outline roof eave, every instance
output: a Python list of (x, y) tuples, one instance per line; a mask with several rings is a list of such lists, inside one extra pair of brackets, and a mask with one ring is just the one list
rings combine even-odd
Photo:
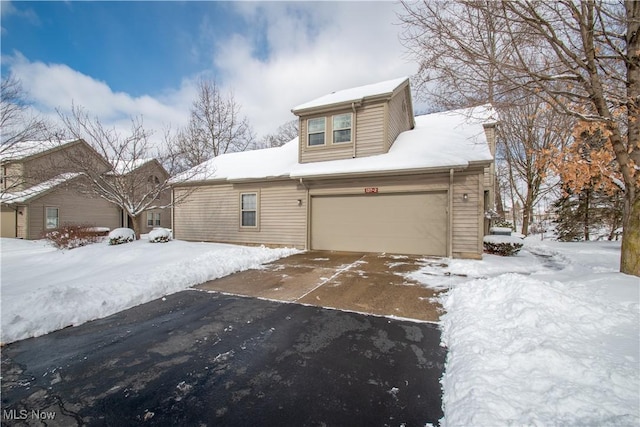
[(460, 164), (458, 165), (454, 165), (434, 167), (408, 168), (402, 169), (366, 171), (356, 172), (347, 172), (331, 174), (319, 174), (299, 175), (291, 174), (291, 179), (334, 179), (354, 177), (368, 177), (389, 176), (408, 175), (441, 173), (448, 172), (452, 169), (455, 171), (462, 171), (468, 168), (469, 164)]

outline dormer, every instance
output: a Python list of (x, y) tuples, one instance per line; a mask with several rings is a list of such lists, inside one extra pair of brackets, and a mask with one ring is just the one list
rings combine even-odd
[(386, 153), (401, 132), (411, 129), (415, 126), (409, 81), (406, 77), (335, 92), (297, 106), (292, 111), (299, 119), (299, 163), (303, 163), (364, 157)]

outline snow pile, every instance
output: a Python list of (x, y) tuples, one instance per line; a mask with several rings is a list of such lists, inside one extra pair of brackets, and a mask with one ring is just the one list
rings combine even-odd
[(444, 426), (553, 425), (636, 426), (640, 424), (640, 280), (617, 272), (621, 244), (614, 242), (564, 243), (538, 241), (528, 238), (520, 254), (510, 259), (486, 254), (483, 261), (447, 260), (448, 267), (441, 268), (429, 263), (410, 276), (439, 288), (451, 288), (439, 298), (447, 313), (442, 316), (443, 344), (449, 348), (443, 382)]
[(113, 230), (108, 234), (108, 240), (110, 245), (116, 245), (120, 244), (127, 243), (134, 241), (136, 237), (135, 233), (132, 229), (126, 228), (117, 228)]
[(149, 232), (148, 237), (149, 242), (154, 243), (159, 243), (157, 242), (165, 243), (172, 239), (171, 230), (164, 228), (159, 227), (155, 228)]
[(67, 251), (58, 250), (44, 241), (27, 241), (2, 238), (1, 243), (2, 267), (2, 311), (1, 316), (2, 342), (7, 343), (34, 336), (39, 336), (70, 325), (78, 325), (90, 320), (97, 319), (187, 288), (194, 285), (239, 271), (258, 267), (262, 264), (298, 252), (292, 249), (271, 249), (263, 247), (246, 247), (222, 244), (187, 242), (174, 240), (164, 245), (150, 245), (147, 240), (138, 240), (126, 245), (111, 246), (103, 244), (95, 244)]

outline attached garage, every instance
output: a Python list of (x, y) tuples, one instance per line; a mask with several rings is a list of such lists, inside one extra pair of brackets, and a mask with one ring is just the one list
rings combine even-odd
[(447, 213), (448, 199), (446, 191), (433, 192), (347, 195), (311, 196), (311, 249), (323, 250), (377, 252), (447, 256), (448, 217)]

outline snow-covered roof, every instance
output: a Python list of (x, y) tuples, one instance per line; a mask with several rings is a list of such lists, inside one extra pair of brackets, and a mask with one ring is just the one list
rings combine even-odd
[(48, 191), (81, 175), (80, 173), (64, 173), (51, 179), (35, 185), (25, 190), (9, 193), (9, 192), (1, 194), (0, 198), (2, 202), (7, 204), (18, 203), (23, 203), (40, 195)]
[(172, 182), (220, 180), (234, 181), (239, 180), (286, 178), (325, 177), (336, 175), (416, 171), (454, 167), (463, 168), (474, 162), (489, 162), (493, 160), (485, 135), (483, 124), (496, 122), (496, 113), (489, 105), (415, 117), (416, 125), (414, 129), (401, 133), (391, 147), (388, 153), (366, 157), (298, 164), (298, 137), (281, 147), (227, 154), (216, 157), (176, 177)]
[(408, 76), (395, 79), (358, 87), (333, 92), (308, 102), (296, 106), (292, 111), (294, 112), (307, 109), (344, 103), (358, 101), (363, 98), (390, 94), (408, 79)]
[(0, 146), (0, 162), (20, 160), (31, 156), (37, 154), (54, 149), (79, 140), (75, 139), (70, 139), (68, 140), (51, 140), (29, 141), (23, 141), (8, 145), (4, 145)]
[(388, 172), (458, 167), (463, 168), (474, 162), (489, 161), (493, 160), (482, 124), (495, 122), (495, 111), (488, 105), (484, 106), (425, 115), (415, 117), (415, 128), (400, 134), (387, 153), (367, 157), (298, 164), (292, 170), (290, 176), (294, 178), (378, 172)]
[(173, 182), (180, 182), (188, 176), (188, 181), (260, 179), (288, 178), (291, 170), (298, 161), (298, 137), (280, 147), (225, 154), (218, 156), (175, 177)]

